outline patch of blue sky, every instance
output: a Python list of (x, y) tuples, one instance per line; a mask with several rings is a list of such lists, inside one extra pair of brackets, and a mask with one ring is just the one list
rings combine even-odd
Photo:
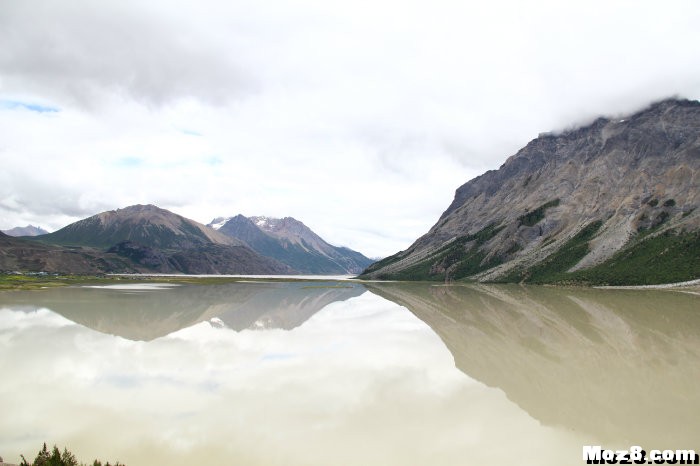
[(131, 156), (126, 156), (128, 157), (123, 157), (117, 160), (116, 163), (117, 166), (127, 168), (132, 168), (141, 166), (144, 162), (142, 158)]
[(59, 108), (39, 104), (35, 103), (19, 101), (18, 100), (0, 99), (0, 110), (26, 110), (38, 113), (52, 113), (59, 112)]
[(180, 129), (179, 131), (183, 134), (187, 135), (200, 137), (203, 136), (202, 133), (198, 132), (194, 130), (186, 129)]
[(100, 378), (100, 381), (110, 386), (118, 388), (132, 388), (137, 387), (142, 385), (143, 381), (135, 376), (125, 375), (112, 374), (108, 374)]
[[(188, 160), (184, 160), (168, 162), (164, 162), (158, 165), (164, 169), (184, 166), (187, 165), (194, 165), (203, 163), (209, 166), (218, 166), (223, 164), (223, 159), (218, 156), (204, 156), (201, 158), (195, 158)], [(114, 165), (120, 168), (137, 168), (145, 166), (148, 163), (146, 158), (135, 156), (125, 156), (115, 160)]]

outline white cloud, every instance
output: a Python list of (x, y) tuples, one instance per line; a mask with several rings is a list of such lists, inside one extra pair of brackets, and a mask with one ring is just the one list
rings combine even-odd
[[(58, 3), (46, 1), (2, 2), (0, 14), (0, 100), (19, 103), (17, 107), (0, 106), (0, 210), (0, 229), (30, 223), (54, 228), (105, 209), (152, 202), (205, 223), (222, 214), (296, 216), (332, 243), (347, 245), (375, 257), (404, 249), (436, 221), (461, 183), (501, 163), (541, 131), (559, 129), (590, 120), (598, 114), (629, 112), (665, 96), (700, 97), (700, 61), (698, 57), (700, 6), (695, 2), (536, 2), (332, 2), (178, 2)], [(37, 113), (24, 104), (56, 108), (58, 112)]]

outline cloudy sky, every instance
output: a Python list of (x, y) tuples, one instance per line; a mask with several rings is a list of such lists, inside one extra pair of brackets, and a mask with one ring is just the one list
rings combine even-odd
[(435, 223), (459, 185), (489, 169), (494, 169), (540, 132), (581, 125), (602, 114), (619, 116), (667, 96), (700, 99), (700, 1), (504, 2), (356, 0), (178, 1), (1, 0), (0, 15), (0, 229), (31, 223), (52, 230), (93, 214), (138, 203), (151, 203), (206, 224), (216, 216), (245, 215), (294, 216), (335, 245), (346, 245), (373, 257), (387, 255), (405, 248)]

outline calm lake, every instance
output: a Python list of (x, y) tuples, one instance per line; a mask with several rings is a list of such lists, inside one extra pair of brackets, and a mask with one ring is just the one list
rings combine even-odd
[(645, 450), (675, 448), (700, 450), (700, 295), (682, 291), (571, 289), (520, 286), (320, 282), (255, 282), (214, 285), (136, 285), (64, 288), (0, 294), (0, 457), (18, 464), (20, 452), (32, 460), (43, 442), (69, 447), (81, 461), (118, 460), (128, 466), (155, 465), (581, 465), (583, 444), (618, 449), (640, 444)]

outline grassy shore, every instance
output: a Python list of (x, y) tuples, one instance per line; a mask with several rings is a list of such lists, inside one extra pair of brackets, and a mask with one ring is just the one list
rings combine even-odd
[(109, 277), (103, 276), (62, 275), (55, 275), (51, 274), (47, 275), (39, 274), (0, 274), (0, 290), (27, 290), (49, 288), (74, 285), (79, 284), (99, 284), (112, 283), (115, 281)]
[[(290, 282), (309, 283), (304, 289), (323, 288), (351, 288), (353, 283), (364, 283), (363, 279), (341, 280), (334, 278), (321, 278), (317, 277), (309, 278), (290, 277), (210, 276), (175, 275), (94, 275), (76, 275), (6, 274), (0, 273), (0, 291), (25, 290), (35, 290), (67, 286), (109, 285), (137, 283), (163, 283), (201, 285), (210, 285), (252, 281), (267, 282)], [(700, 279), (687, 282), (679, 282), (649, 285), (615, 286), (592, 286), (596, 288), (643, 289), (686, 289), (700, 292)], [(562, 284), (548, 284), (547, 286), (559, 286), (590, 287), (590, 284), (572, 283)], [(458, 285), (475, 282), (459, 280), (452, 284)], [(408, 281), (396, 280), (405, 283), (416, 283), (416, 281)], [(435, 281), (426, 281), (426, 283), (435, 284)]]
[(115, 274), (94, 276), (84, 275), (37, 274), (33, 273), (21, 274), (0, 274), (0, 291), (17, 290), (32, 290), (66, 286), (101, 285), (132, 283), (162, 283), (208, 285), (230, 283), (255, 280), (255, 281), (278, 282), (316, 282), (320, 281), (338, 283), (337, 287), (343, 282), (334, 278), (322, 279), (318, 278), (308, 279), (293, 277), (267, 277), (263, 278), (247, 277), (213, 276), (167, 275), (121, 275)]

